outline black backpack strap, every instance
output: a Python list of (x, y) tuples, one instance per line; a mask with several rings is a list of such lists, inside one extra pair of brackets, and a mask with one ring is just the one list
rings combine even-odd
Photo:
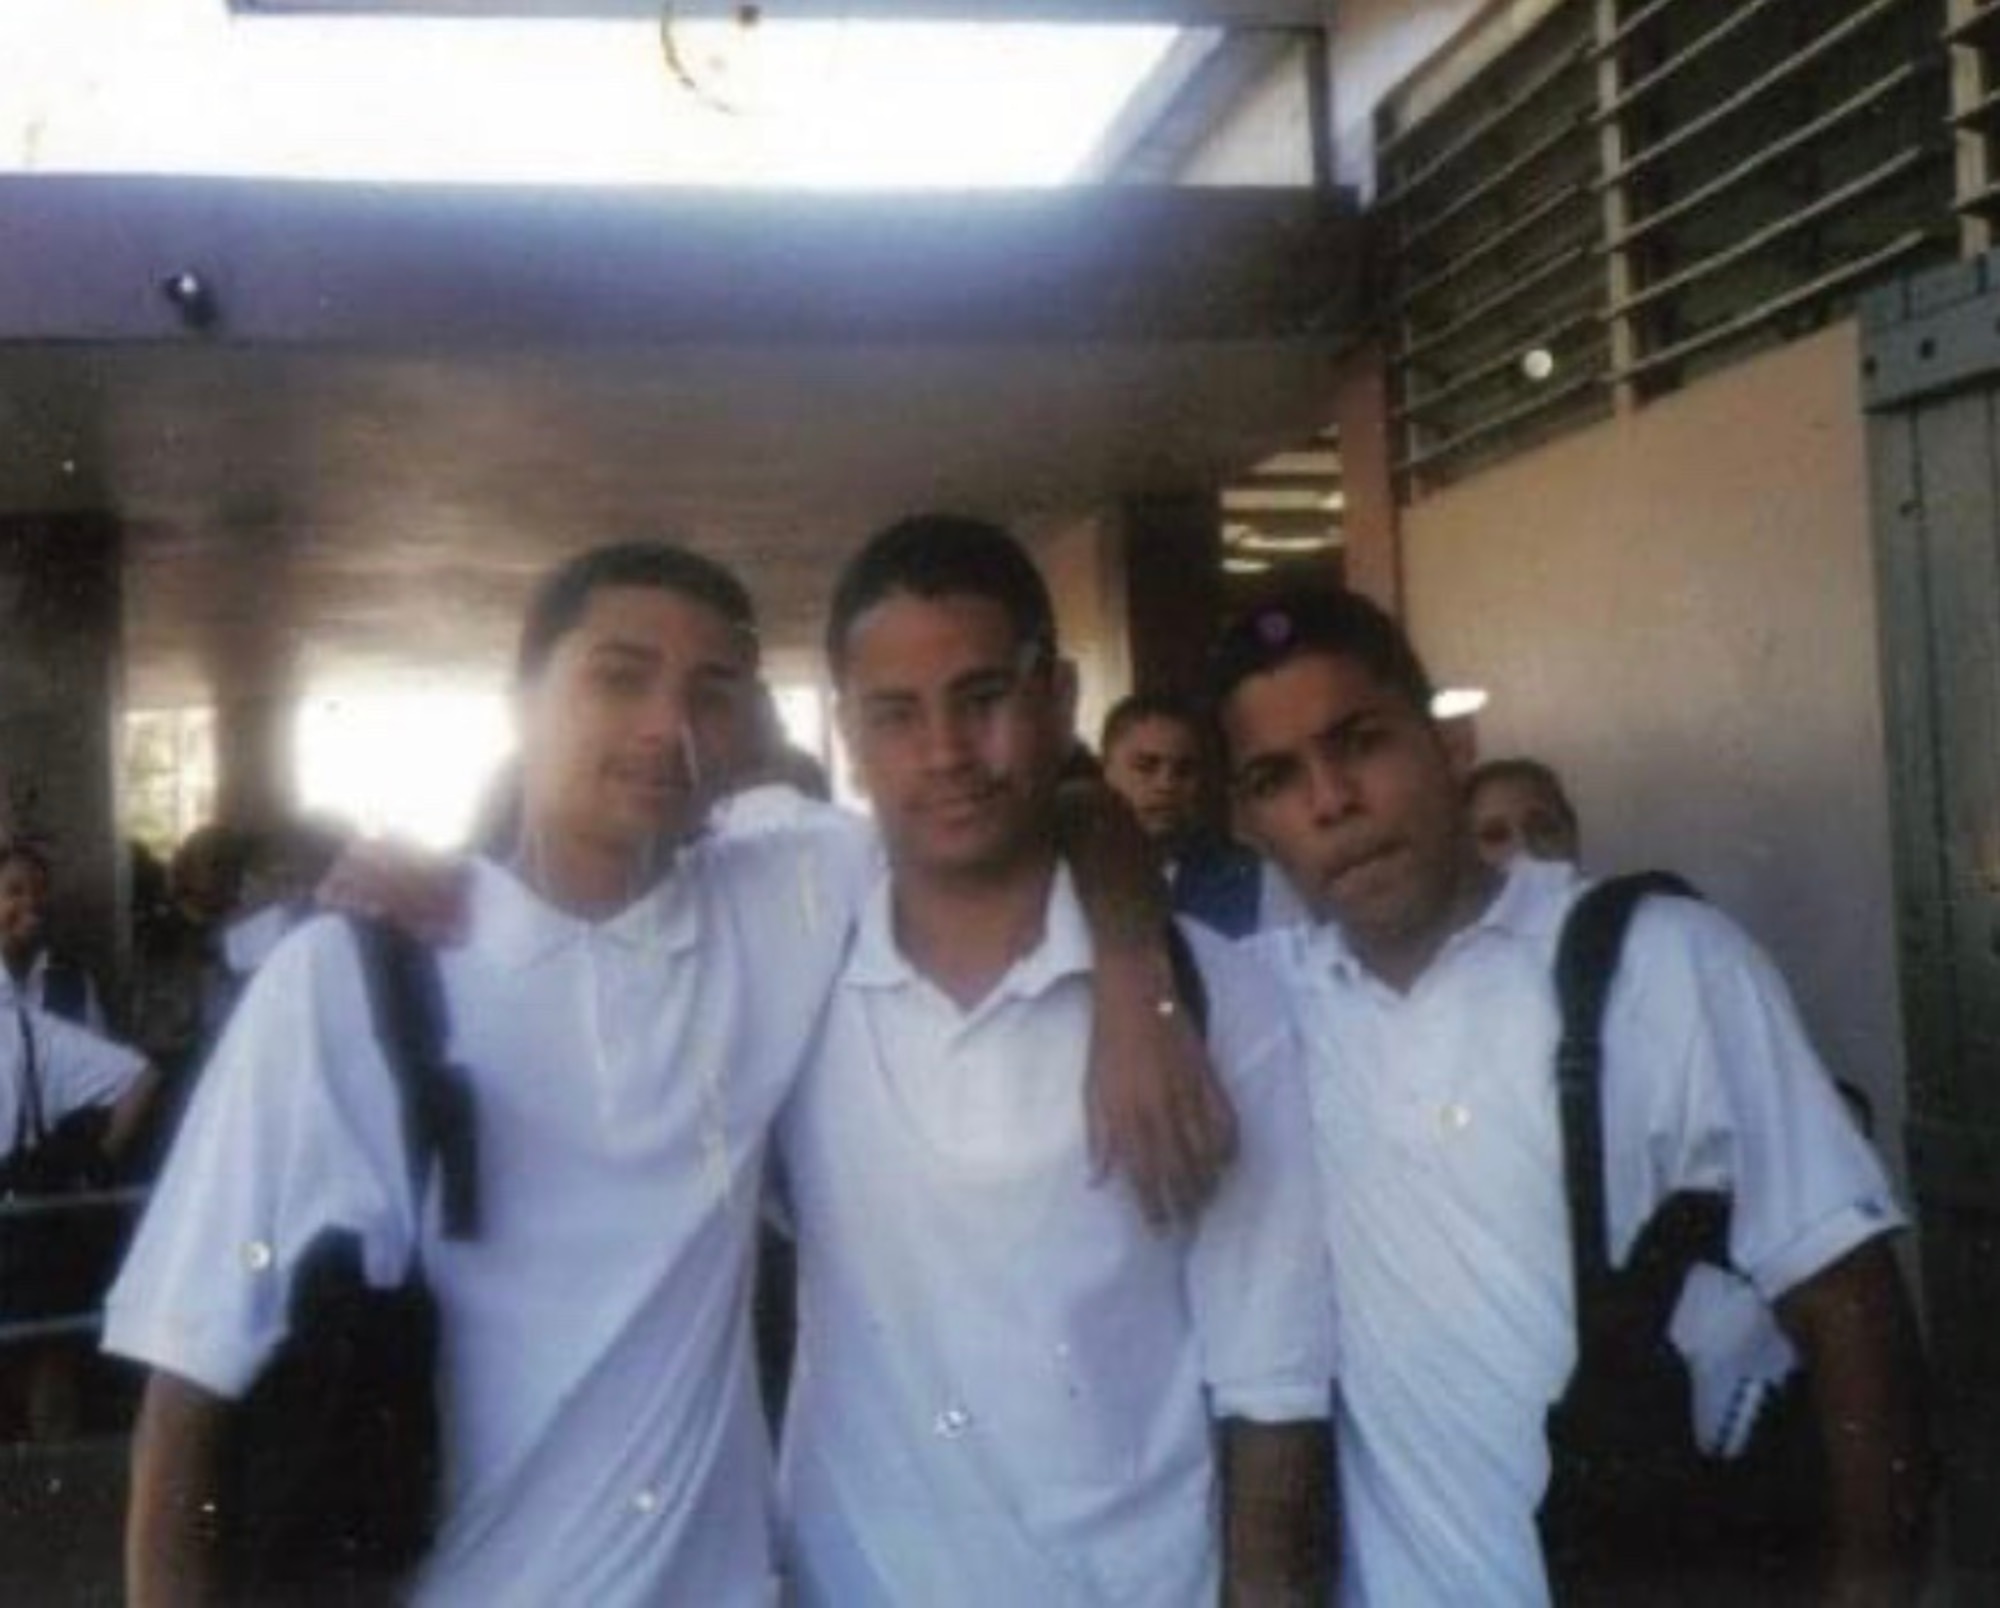
[(26, 1006), (17, 1006), (16, 1013), (22, 1053), (20, 1102), (17, 1111), (13, 1148), (8, 1159), (15, 1162), (47, 1139), (35, 1040)]
[(1561, 1021), (1557, 1068), (1566, 1191), (1569, 1203), (1575, 1295), (1580, 1329), (1587, 1331), (1586, 1315), (1611, 1276), (1604, 1168), (1604, 1131), (1601, 1088), (1604, 1014), (1630, 921), (1641, 899), (1655, 895), (1699, 898), (1692, 885), (1670, 872), (1650, 871), (1616, 877), (1594, 885), (1573, 905), (1560, 936), (1555, 965), (1555, 985)]
[(85, 1025), (89, 995), (88, 978), (81, 967), (59, 956), (49, 956), (42, 982), (42, 1008), (48, 1013), (80, 1025)]
[(435, 957), (426, 946), (385, 922), (349, 917), (369, 996), (377, 1041), (399, 1090), (413, 1197), (419, 1204), (432, 1165), (440, 1173), (442, 1225), (447, 1239), (469, 1239), (478, 1233), (478, 1188), (473, 1107), (468, 1079), (444, 1057), (449, 1018)]

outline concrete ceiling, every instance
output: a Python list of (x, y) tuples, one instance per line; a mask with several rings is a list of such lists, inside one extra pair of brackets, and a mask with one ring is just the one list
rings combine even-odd
[[(498, 659), (531, 578), (561, 552), (624, 533), (672, 533), (735, 565), (757, 592), (778, 655), (806, 659), (833, 565), (873, 524), (918, 507), (969, 508), (1042, 531), (1130, 498), (1209, 486), (1325, 423), (1331, 355), (1352, 315), (1355, 248), (1339, 209), (1299, 195), (997, 198), (854, 203), (340, 192), (328, 188), (0, 180), (0, 229), (32, 248), (0, 256), (0, 512), (109, 511), (127, 525), (128, 694), (135, 703), (176, 702), (295, 655), (307, 671), (446, 668)], [(158, 293), (164, 277), (196, 270), (213, 302), (197, 316)]]

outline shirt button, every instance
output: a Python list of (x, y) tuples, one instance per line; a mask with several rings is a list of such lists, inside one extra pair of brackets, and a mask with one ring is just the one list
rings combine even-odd
[(648, 1516), (657, 1512), (661, 1504), (660, 1493), (653, 1487), (647, 1486), (638, 1491), (632, 1499), (633, 1511), (642, 1516)]
[(933, 1421), (934, 1432), (943, 1439), (955, 1439), (961, 1437), (972, 1425), (972, 1415), (964, 1407), (954, 1404), (939, 1411)]
[(240, 1255), (243, 1266), (248, 1272), (259, 1273), (269, 1270), (273, 1262), (274, 1254), (270, 1245), (263, 1240), (251, 1240), (242, 1245)]
[(1468, 1106), (1459, 1102), (1449, 1102), (1441, 1109), (1440, 1120), (1443, 1127), (1449, 1133), (1464, 1132), (1472, 1123), (1472, 1114)]

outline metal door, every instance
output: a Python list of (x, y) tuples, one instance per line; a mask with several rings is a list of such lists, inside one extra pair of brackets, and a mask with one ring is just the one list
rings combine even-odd
[(1899, 950), (1909, 1056), (1909, 1171), (1921, 1219), (1926, 1307), (1937, 1389), (1936, 1418), (1947, 1460), (1946, 1537), (1960, 1603), (2000, 1603), (2000, 1051), (2000, 254), (1919, 276), (1871, 297), (1863, 312), (1863, 349), (1885, 708), (1894, 824)]

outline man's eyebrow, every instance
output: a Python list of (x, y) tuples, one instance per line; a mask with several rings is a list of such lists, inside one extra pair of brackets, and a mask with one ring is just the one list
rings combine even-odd
[(953, 694), (1014, 685), (1025, 678), (1024, 671), (1011, 666), (983, 666), (962, 673), (950, 682), (947, 690)]
[(1298, 762), (1295, 755), (1283, 750), (1251, 755), (1234, 768), (1230, 779), (1233, 786), (1244, 786), (1261, 775), (1280, 774), (1297, 766)]
[(648, 644), (623, 639), (607, 638), (590, 643), (587, 656), (595, 658), (615, 658), (641, 660), (649, 663), (658, 661), (662, 656), (658, 649)]

